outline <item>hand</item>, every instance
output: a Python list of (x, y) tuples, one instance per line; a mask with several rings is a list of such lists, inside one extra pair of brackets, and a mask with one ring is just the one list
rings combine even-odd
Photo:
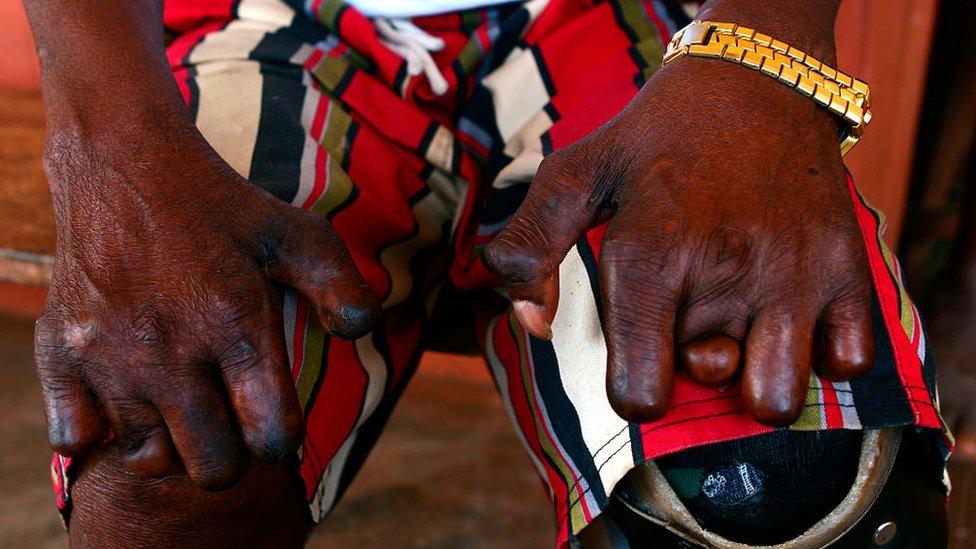
[(298, 210), (248, 183), (223, 162), (179, 112), (172, 117), (185, 119), (168, 127), (165, 117), (154, 119), (159, 128), (138, 133), (131, 139), (88, 138), (74, 131), (50, 134), (45, 159), (55, 205), (58, 234), (57, 254), (50, 294), (36, 331), (36, 359), (46, 402), (51, 448), (64, 455), (76, 456), (104, 440), (109, 426), (123, 450), (125, 465), (142, 476), (159, 476), (179, 469), (180, 460), (193, 481), (210, 490), (233, 485), (245, 469), (247, 454), (274, 461), (296, 451), (302, 439), (303, 417), (291, 377), (285, 345), (278, 283), (294, 288), (311, 301), (325, 330), (342, 338), (363, 336), (377, 320), (380, 306), (325, 218)]
[(718, 386), (729, 383), (741, 367), (745, 405), (759, 422), (777, 426), (791, 423), (802, 410), (812, 367), (828, 379), (843, 380), (868, 370), (873, 362), (870, 277), (863, 241), (854, 217), (839, 150), (838, 127), (830, 115), (802, 95), (759, 73), (720, 61), (684, 58), (659, 70), (622, 113), (586, 138), (545, 158), (523, 204), (504, 231), (486, 248), (486, 263), (505, 280), (521, 324), (536, 337), (546, 338), (557, 307), (559, 263), (587, 229), (609, 219), (599, 260), (605, 338), (608, 346), (607, 388), (612, 406), (624, 419), (644, 422), (659, 418), (668, 408), (676, 364), (700, 381)]

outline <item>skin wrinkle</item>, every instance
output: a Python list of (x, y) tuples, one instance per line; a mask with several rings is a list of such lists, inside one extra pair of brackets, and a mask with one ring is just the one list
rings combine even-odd
[[(75, 455), (101, 442), (105, 428), (111, 427), (126, 449), (142, 448), (150, 434), (159, 446), (158, 433), (171, 434), (181, 455), (168, 456), (174, 469), (186, 464), (193, 479), (211, 487), (231, 485), (244, 472), (237, 421), (252, 453), (277, 457), (300, 444), (301, 412), (284, 369), (270, 387), (267, 375), (236, 375), (237, 394), (264, 395), (238, 403), (245, 407), (230, 417), (231, 402), (221, 393), (224, 378), (215, 369), (245, 370), (281, 361), (280, 354), (252, 347), (284, 336), (267, 328), (281, 319), (255, 314), (272, 308), (253, 297), (272, 294), (270, 275), (309, 297), (326, 324), (341, 325), (340, 335), (353, 337), (366, 333), (380, 308), (326, 221), (315, 214), (305, 214), (248, 185), (209, 148), (187, 118), (154, 118), (152, 127), (135, 129), (138, 139), (127, 139), (131, 127), (121, 133), (74, 127), (76, 117), (56, 110), (74, 108), (71, 101), (49, 108), (50, 132), (44, 159), (54, 198), (59, 236), (56, 265), (45, 318), (87, 318), (95, 335), (87, 343), (75, 340), (38, 345), (39, 373), (48, 396), (53, 446)], [(78, 397), (91, 390), (108, 410), (108, 425), (99, 426), (95, 400)], [(184, 110), (179, 94), (152, 89), (148, 101), (169, 97), (174, 109)], [(275, 250), (277, 270), (263, 267), (269, 248), (287, 243), (287, 255)], [(62, 328), (38, 324), (39, 341), (51, 341), (43, 335)], [(75, 387), (55, 389), (46, 376)], [(302, 241), (301, 234), (321, 235), (313, 242)], [(71, 445), (61, 444), (66, 432), (71, 434)], [(161, 459), (158, 455), (141, 456), (138, 461)], [(173, 399), (174, 392), (195, 397)], [(230, 343), (222, 334), (236, 334)]]
[[(275, 435), (295, 435), (288, 423), (261, 423), (264, 418), (301, 414), (274, 388), (243, 381), (249, 395), (268, 394), (262, 414), (252, 414), (226, 394), (236, 384), (213, 358), (228, 350), (229, 328), (249, 334), (256, 347), (269, 320), (249, 317), (240, 300), (271, 291), (274, 283), (291, 286), (312, 301), (322, 323), (348, 338), (363, 335), (378, 316), (379, 306), (326, 221), (298, 211), (247, 184), (208, 145), (190, 121), (162, 49), (161, 3), (157, 0), (35, 0), (25, 3), (41, 61), (48, 133), (45, 161), (58, 224), (57, 258), (45, 318), (60, 319), (58, 326), (38, 324), (38, 341), (52, 341), (70, 319), (89, 321), (99, 335), (83, 348), (38, 346), (38, 363), (56, 446), (59, 429), (78, 434), (71, 452), (80, 455), (70, 535), (74, 544), (87, 546), (300, 545), (305, 535), (305, 502), (294, 465), (246, 462), (238, 437), (254, 455), (269, 453)], [(508, 279), (511, 293), (544, 305), (550, 322), (558, 294), (556, 267), (580, 234), (595, 222), (609, 218), (621, 244), (619, 258), (609, 262), (614, 246), (605, 247), (600, 277), (605, 299), (610, 362), (609, 393), (619, 413), (646, 420), (663, 412), (672, 382), (675, 328), (693, 291), (722, 276), (695, 254), (712, 226), (727, 225), (750, 236), (753, 244), (739, 280), (717, 295), (737, 321), (754, 327), (763, 318), (762, 295), (814, 294), (809, 266), (824, 263), (817, 276), (826, 285), (851, 271), (851, 284), (868, 287), (864, 262), (837, 264), (828, 250), (858, 233), (824, 230), (828, 223), (854, 228), (836, 141), (837, 122), (810, 102), (766, 77), (715, 61), (684, 59), (659, 70), (626, 109), (581, 143), (550, 156), (532, 185), (522, 210), (485, 253), (489, 265)], [(756, 27), (833, 64), (833, 23), (838, 1), (710, 0), (701, 16)], [(83, 453), (101, 442), (104, 426), (88, 393), (104, 401), (145, 398), (165, 420), (154, 425), (174, 441), (173, 466), (191, 471), (144, 483), (125, 468), (117, 442)], [(761, 418), (784, 412), (784, 387), (768, 386), (771, 395), (746, 395)], [(776, 233), (775, 228), (794, 228), (798, 202), (812, 209), (799, 237)], [(195, 484), (232, 483), (240, 473), (241, 484), (221, 494), (208, 493)], [(796, 364), (764, 364), (768, 377), (800, 372)], [(147, 310), (158, 316), (158, 334), (138, 335)], [(783, 175), (815, 165), (819, 174), (799, 184)], [(763, 271), (769, 244), (780, 238), (776, 269)], [(851, 324), (862, 324), (871, 311), (862, 303), (846, 313)], [(281, 354), (282, 340), (250, 357), (267, 361)], [(643, 246), (644, 266), (621, 256)], [(661, 218), (674, 220), (671, 237), (661, 237)], [(588, 173), (585, 184), (561, 176)], [(92, 88), (92, 80), (114, 83), (111, 88)], [(565, 171), (546, 169), (561, 158)], [(307, 234), (322, 235), (315, 243), (301, 240)], [(760, 337), (758, 350), (776, 347)], [(780, 205), (762, 212), (761, 203)]]
[[(616, 410), (631, 421), (653, 419), (666, 405), (678, 343), (700, 375), (716, 369), (724, 380), (745, 369), (748, 408), (758, 420), (778, 425), (792, 421), (806, 397), (802, 387), (812, 367), (814, 340), (829, 310), (829, 322), (862, 327), (859, 331), (827, 332), (828, 370), (856, 363), (841, 376), (846, 379), (870, 368), (873, 344), (870, 327), (870, 300), (844, 299), (849, 285), (861, 296), (870, 295), (870, 275), (850, 201), (837, 140), (837, 122), (822, 108), (769, 78), (720, 61), (686, 58), (661, 68), (618, 116), (573, 146), (548, 156), (546, 166), (572, 166), (575, 173), (593, 174), (586, 185), (574, 190), (590, 204), (611, 189), (615, 198), (599, 261), (608, 354), (608, 389)], [(523, 204), (507, 228), (486, 248), (488, 263), (521, 298), (544, 304), (558, 282), (538, 273), (541, 265), (558, 265), (566, 253), (560, 244), (590, 227), (591, 218), (540, 224), (552, 214), (548, 193), (567, 192), (550, 169), (539, 171)], [(822, 1), (793, 8), (825, 14), (823, 22), (807, 33), (779, 19), (761, 29), (831, 61), (833, 48), (831, 30), (837, 2)], [(720, 21), (727, 3), (742, 9), (748, 19), (759, 10), (755, 5), (732, 1), (705, 4)], [(734, 359), (737, 343), (743, 347), (736, 368), (708, 361)], [(524, 322), (522, 309), (515, 312), (536, 337), (547, 337)], [(725, 354), (716, 360), (709, 344)]]

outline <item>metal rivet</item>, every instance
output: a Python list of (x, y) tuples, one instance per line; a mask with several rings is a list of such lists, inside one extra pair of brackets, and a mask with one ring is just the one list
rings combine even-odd
[(897, 531), (897, 525), (893, 522), (889, 521), (881, 524), (876, 530), (873, 537), (873, 543), (878, 546), (882, 546), (888, 544), (895, 538)]

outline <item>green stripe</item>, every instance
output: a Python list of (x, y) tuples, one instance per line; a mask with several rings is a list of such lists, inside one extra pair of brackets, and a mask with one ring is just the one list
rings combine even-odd
[(311, 405), (310, 399), (320, 376), (324, 372), (322, 367), (325, 344), (328, 337), (318, 321), (309, 301), (307, 332), (305, 339), (304, 354), (299, 376), (296, 382), (296, 388), (303, 411), (307, 416)]
[(820, 404), (823, 389), (820, 381), (815, 375), (811, 375), (804, 407), (799, 417), (789, 428), (793, 430), (804, 431), (812, 431), (826, 429), (823, 413), (823, 408)]
[(322, 3), (319, 10), (318, 17), (319, 22), (334, 32), (338, 32), (338, 22), (337, 17), (340, 10), (346, 6), (345, 2), (341, 0), (327, 0)]

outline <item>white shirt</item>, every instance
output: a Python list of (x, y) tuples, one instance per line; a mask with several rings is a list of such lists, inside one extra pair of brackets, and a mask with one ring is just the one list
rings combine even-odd
[(443, 13), (509, 2), (513, 0), (346, 0), (347, 3), (359, 9), (365, 16), (372, 17), (402, 18)]

